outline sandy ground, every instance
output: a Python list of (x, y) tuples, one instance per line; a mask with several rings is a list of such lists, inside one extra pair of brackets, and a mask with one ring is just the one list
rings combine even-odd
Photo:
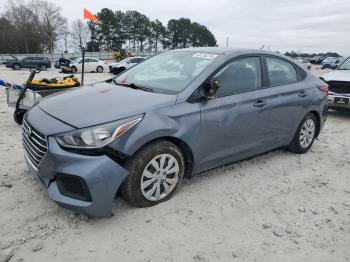
[[(6, 106), (4, 90), (0, 91), (0, 261), (85, 261), (250, 261), (337, 261), (350, 261), (350, 114), (331, 112), (325, 129), (310, 151), (304, 155), (296, 155), (283, 150), (278, 150), (244, 161), (202, 173), (189, 180), (185, 180), (179, 192), (169, 201), (150, 208), (134, 208), (121, 199), (116, 200), (113, 209), (115, 216), (108, 219), (92, 219), (59, 207), (48, 199), (46, 192), (28, 172), (23, 159), (20, 137), (20, 128), (12, 119), (13, 109)], [(0, 67), (0, 78), (20, 82), (27, 78), (28, 71), (17, 72)], [(86, 83), (110, 78), (109, 74), (90, 74), (86, 75)], [(40, 78), (57, 76), (56, 70), (41, 73)], [(315, 74), (324, 73), (316, 69)]]

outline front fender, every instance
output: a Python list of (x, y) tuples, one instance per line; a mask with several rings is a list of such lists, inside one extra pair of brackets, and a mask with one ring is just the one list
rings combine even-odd
[(195, 142), (197, 136), (199, 136), (200, 128), (200, 110), (198, 104), (193, 104), (187, 102), (178, 104), (161, 109), (155, 110), (145, 114), (144, 119), (136, 126), (110, 145), (113, 149), (126, 155), (131, 156), (144, 145), (153, 140), (166, 137), (171, 137), (182, 141), (188, 145), (192, 152), (195, 161), (196, 152), (199, 150)]

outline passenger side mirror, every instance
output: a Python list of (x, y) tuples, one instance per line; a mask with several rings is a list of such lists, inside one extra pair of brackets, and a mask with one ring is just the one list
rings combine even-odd
[(212, 80), (206, 91), (207, 95), (207, 98), (210, 100), (214, 98), (216, 93), (220, 87), (220, 81), (217, 79), (212, 79)]

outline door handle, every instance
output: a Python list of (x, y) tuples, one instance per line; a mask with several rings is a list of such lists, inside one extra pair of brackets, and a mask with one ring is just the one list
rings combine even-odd
[(262, 107), (266, 105), (267, 103), (265, 100), (261, 99), (259, 100), (255, 103), (252, 105), (255, 107)]
[(304, 91), (300, 91), (298, 94), (299, 97), (306, 97), (308, 94)]

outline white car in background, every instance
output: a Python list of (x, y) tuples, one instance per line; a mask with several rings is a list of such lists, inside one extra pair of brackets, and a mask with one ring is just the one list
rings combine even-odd
[[(98, 59), (89, 57), (85, 57), (84, 70), (84, 72), (96, 72), (101, 73), (105, 70), (107, 69), (107, 63)], [(73, 74), (77, 73), (78, 72), (82, 72), (82, 63), (83, 59), (81, 57), (72, 61), (70, 65), (70, 68)]]
[(127, 69), (128, 69), (142, 62), (147, 59), (144, 57), (129, 57), (117, 62), (113, 63), (109, 65), (109, 72), (114, 74), (116, 75)]
[(326, 82), (329, 86), (328, 105), (329, 109), (339, 110), (350, 109), (350, 56), (336, 69), (322, 76), (321, 79)]
[(305, 68), (309, 70), (311, 70), (311, 64), (308, 60), (304, 59), (295, 59), (295, 61)]

